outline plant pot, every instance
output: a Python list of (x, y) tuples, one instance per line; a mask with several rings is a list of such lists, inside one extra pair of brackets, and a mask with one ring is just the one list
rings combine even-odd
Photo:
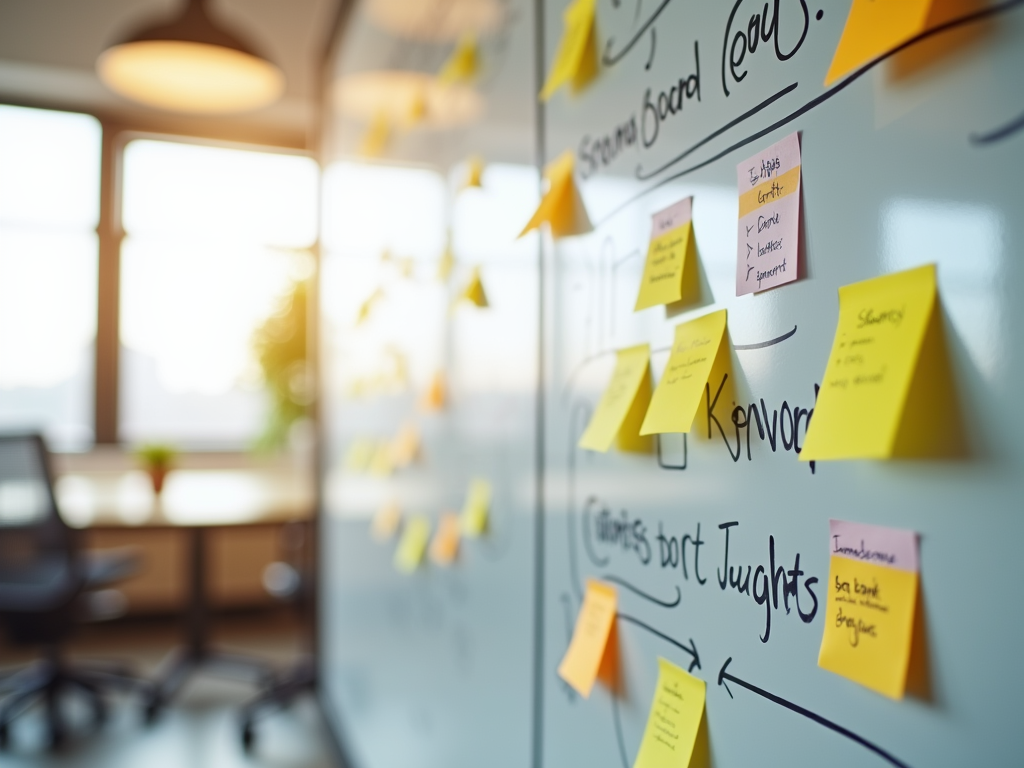
[(152, 484), (153, 490), (155, 495), (159, 496), (163, 489), (165, 479), (169, 471), (169, 469), (165, 467), (152, 467), (147, 470)]

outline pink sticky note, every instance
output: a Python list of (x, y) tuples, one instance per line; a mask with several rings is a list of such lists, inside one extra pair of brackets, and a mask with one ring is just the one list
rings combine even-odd
[(738, 296), (767, 289), (795, 280), (797, 276), (800, 186), (800, 147), (798, 134), (794, 133), (737, 166), (740, 202), (736, 292)]
[(684, 199), (654, 214), (652, 218), (652, 231), (651, 236), (652, 240), (689, 222), (691, 218), (692, 196)]
[(830, 521), (830, 537), (829, 548), (830, 556), (850, 559), (888, 567), (909, 572), (919, 571), (917, 534), (913, 531), (835, 520)]

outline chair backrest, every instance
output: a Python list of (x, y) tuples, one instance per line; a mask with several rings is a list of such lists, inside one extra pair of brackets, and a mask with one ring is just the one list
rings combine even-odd
[(60, 517), (55, 499), (49, 463), (49, 455), (42, 436), (38, 434), (0, 434), (0, 571), (11, 572), (30, 570), (37, 561), (59, 558), (71, 564), (75, 558), (74, 535)]

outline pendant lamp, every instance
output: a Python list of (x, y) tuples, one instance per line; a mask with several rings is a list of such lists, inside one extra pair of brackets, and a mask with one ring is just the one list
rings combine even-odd
[(97, 74), (106, 85), (121, 95), (145, 105), (178, 112), (220, 114), (245, 111), (265, 106), (277, 100), (284, 89), (284, 76), (280, 69), (211, 19), (207, 13), (206, 0), (187, 0), (187, 6), (179, 16), (169, 22), (148, 26), (106, 49), (97, 60)]

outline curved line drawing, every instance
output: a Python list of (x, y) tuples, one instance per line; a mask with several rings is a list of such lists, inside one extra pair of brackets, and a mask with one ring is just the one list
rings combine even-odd
[(778, 337), (762, 342), (743, 345), (733, 345), (733, 349), (738, 350), (753, 350), (766, 348), (782, 342), (796, 334), (797, 330), (797, 326), (795, 324), (792, 330)]
[(671, 0), (664, 0), (653, 13), (621, 50), (616, 55), (610, 52), (614, 42), (614, 38), (609, 38), (606, 44), (604, 53), (602, 57), (602, 64), (606, 66), (613, 66), (625, 56), (638, 41), (658, 17)]
[(589, 522), (591, 505), (599, 501), (595, 496), (589, 496), (585, 502), (582, 514), (583, 529), (584, 533), (583, 538), (586, 552), (589, 558), (594, 565), (598, 567), (606, 567), (609, 561), (608, 557), (600, 558), (593, 550), (593, 545), (590, 539), (590, 526)]
[(929, 29), (869, 62), (841, 82), (769, 126), (735, 143), (707, 159), (663, 179), (629, 198), (594, 223), (595, 227), (601, 226), (636, 201), (674, 180), (690, 174), (715, 162), (741, 148), (788, 124), (836, 95), (882, 62), (917, 43), (946, 31), (1010, 11), (1024, 4), (1024, 0), (1003, 0), (1005, 1)]
[(645, 70), (649, 70), (654, 59), (656, 48), (656, 28), (651, 27), (651, 49), (648, 61), (645, 65)]
[(692, 673), (694, 668), (702, 669), (696, 647), (695, 642), (690, 638), (690, 648), (684, 645), (668, 635), (663, 633), (658, 630), (631, 616), (620, 613), (617, 613), (617, 618), (633, 624), (668, 642), (689, 654), (692, 660), (688, 668), (688, 672)]
[(972, 133), (969, 137), (970, 142), (977, 146), (983, 146), (1001, 141), (1024, 129), (1024, 113), (1023, 113), (1002, 126), (985, 133)]
[(676, 595), (675, 600), (671, 602), (667, 601), (663, 601), (643, 591), (620, 577), (610, 574), (600, 576), (602, 580), (617, 584), (654, 603), (662, 607), (669, 608), (673, 608), (680, 604), (681, 600), (681, 591), (678, 585), (675, 585)]

